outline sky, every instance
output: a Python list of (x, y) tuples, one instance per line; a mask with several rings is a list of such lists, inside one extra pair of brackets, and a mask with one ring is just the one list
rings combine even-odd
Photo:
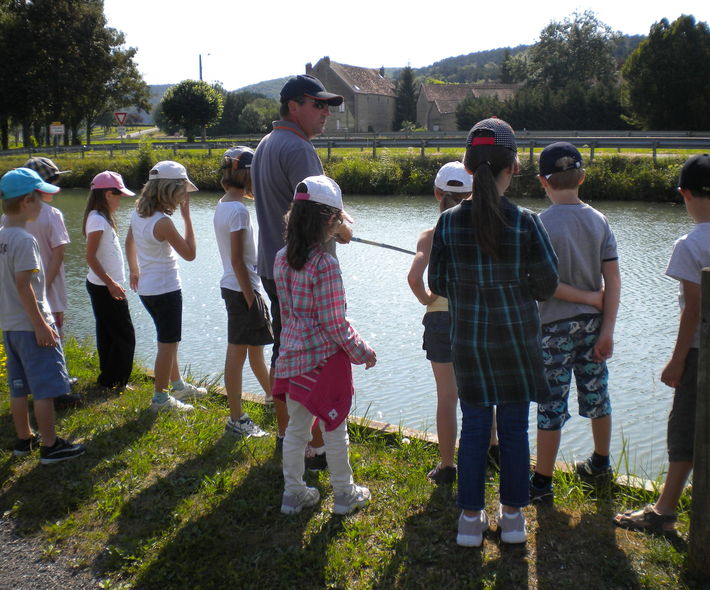
[(489, 49), (535, 43), (542, 29), (552, 21), (561, 21), (576, 11), (593, 10), (602, 22), (625, 34), (648, 34), (651, 25), (663, 18), (673, 21), (682, 14), (693, 14), (697, 21), (710, 22), (710, 3), (706, 0), (683, 0), (680, 7), (669, 1), (595, 0), (594, 4), (543, 0), (503, 3), (495, 0), (446, 3), (391, 0), (357, 0), (342, 3), (308, 0), (251, 0), (242, 3), (231, 0), (104, 0), (108, 25), (125, 33), (126, 45), (139, 49), (135, 60), (147, 84), (165, 84), (199, 78), (199, 58), (201, 54), (203, 79), (209, 82), (220, 82), (229, 91), (262, 81), (303, 73), (307, 62), (314, 64), (326, 55), (336, 62), (364, 67), (423, 67), (445, 58)]

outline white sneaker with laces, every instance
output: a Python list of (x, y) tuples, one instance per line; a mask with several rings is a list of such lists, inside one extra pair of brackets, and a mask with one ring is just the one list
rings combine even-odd
[(226, 432), (245, 438), (254, 437), (261, 437), (268, 436), (268, 433), (255, 424), (248, 414), (244, 413), (241, 418), (235, 421), (230, 418), (228, 418), (225, 428)]
[(522, 510), (519, 510), (515, 513), (505, 513), (500, 506), (498, 514), (498, 524), (501, 536), (502, 543), (516, 544), (525, 543), (527, 539), (526, 524)]
[(473, 517), (469, 518), (465, 516), (463, 511), (461, 512), (458, 523), (458, 531), (456, 539), (457, 545), (467, 547), (480, 547), (483, 541), (483, 535), (489, 528), (489, 521), (486, 511), (482, 510), (477, 518)]
[(336, 493), (334, 499), (333, 514), (344, 515), (351, 513), (358, 508), (366, 506), (369, 502), (371, 498), (371, 493), (369, 489), (363, 486), (353, 485), (351, 493)]
[(206, 388), (202, 387), (199, 387), (184, 381), (185, 385), (182, 389), (177, 389), (173, 388), (171, 391), (172, 396), (179, 400), (183, 400), (191, 397), (194, 398), (198, 398), (205, 397), (208, 393)]
[(158, 402), (154, 401), (151, 403), (150, 410), (154, 412), (158, 412), (168, 410), (172, 410), (180, 412), (187, 412), (195, 410), (192, 405), (184, 403), (171, 395), (170, 394), (165, 402)]
[(315, 488), (309, 487), (305, 487), (300, 493), (295, 494), (284, 491), (282, 498), (281, 512), (284, 514), (295, 514), (300, 513), (303, 508), (314, 506), (320, 499), (319, 491)]

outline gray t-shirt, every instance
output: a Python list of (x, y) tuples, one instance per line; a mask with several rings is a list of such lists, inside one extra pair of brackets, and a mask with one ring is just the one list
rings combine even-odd
[[(544, 211), (539, 216), (547, 231), (559, 261), (558, 266), (560, 281), (584, 290), (599, 290), (602, 286), (602, 278), (601, 269), (604, 262), (618, 259), (616, 240), (607, 220), (604, 215), (585, 203), (577, 204), (554, 204)], [(542, 325), (585, 314), (600, 312), (592, 306), (565, 301), (553, 297), (539, 304)]]
[(3, 227), (0, 231), (0, 288), (2, 292), (0, 299), (0, 328), (5, 331), (34, 331), (34, 328), (20, 300), (16, 285), (15, 274), (22, 271), (34, 271), (31, 276), (31, 285), (40, 310), (49, 325), (53, 322), (50, 310), (46, 300), (44, 276), (38, 243), (32, 235), (23, 228), (19, 227)]
[[(702, 283), (702, 269), (710, 266), (710, 223), (699, 223), (686, 235), (681, 237), (675, 242), (672, 254), (666, 271), (666, 275), (679, 281), (685, 280), (698, 284)], [(694, 336), (692, 348), (699, 348), (700, 330), (699, 323)], [(685, 303), (682, 283), (680, 283), (678, 300), (682, 311)]]
[(306, 177), (323, 174), (323, 167), (314, 147), (304, 134), (300, 127), (292, 122), (282, 120), (273, 122), (273, 131), (263, 138), (256, 149), (251, 168), (252, 183), (255, 199), (255, 207), (259, 229), (258, 236), (258, 255), (257, 270), (260, 277), (273, 278), (273, 267), (276, 254), (284, 245), (284, 217), (290, 206), (296, 186)]

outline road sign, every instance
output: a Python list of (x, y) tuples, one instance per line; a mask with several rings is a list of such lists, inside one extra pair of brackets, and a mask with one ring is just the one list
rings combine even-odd
[(117, 129), (118, 135), (122, 138), (126, 136), (127, 128), (124, 126), (118, 126)]
[(55, 136), (60, 136), (65, 134), (65, 126), (59, 122), (55, 122), (50, 125), (50, 135)]
[(123, 126), (125, 122), (127, 114), (127, 112), (114, 112), (114, 116), (116, 121), (119, 126)]

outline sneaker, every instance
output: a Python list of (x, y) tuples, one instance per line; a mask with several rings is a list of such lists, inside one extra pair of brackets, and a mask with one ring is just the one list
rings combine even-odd
[(311, 457), (306, 454), (305, 461), (305, 468), (308, 470), (313, 472), (318, 471), (322, 471), (328, 468), (327, 460), (325, 451), (321, 454), (313, 454)]
[(578, 476), (584, 479), (590, 479), (598, 481), (605, 480), (611, 480), (613, 476), (613, 468), (608, 464), (602, 468), (595, 467), (592, 460), (592, 457), (588, 457), (585, 461), (579, 461), (575, 463), (575, 470)]
[(193, 406), (185, 403), (177, 399), (171, 395), (169, 395), (165, 402), (159, 402), (153, 401), (150, 406), (150, 411), (157, 412), (167, 410), (173, 410), (181, 412), (188, 412), (194, 410)]
[(428, 472), (427, 477), (432, 481), (438, 485), (450, 485), (454, 483), (456, 479), (457, 471), (455, 466), (442, 466), (440, 463), (435, 468)]
[(359, 508), (366, 506), (369, 502), (371, 498), (371, 493), (369, 489), (363, 486), (353, 485), (350, 493), (336, 493), (334, 499), (333, 513), (339, 515), (345, 515), (350, 513)]
[(527, 539), (526, 525), (524, 516), (522, 510), (518, 510), (512, 517), (502, 511), (502, 506), (500, 506), (498, 516), (498, 525), (502, 543), (514, 544), (525, 543)]
[(545, 485), (540, 487), (534, 484), (533, 478), (534, 476), (534, 472), (530, 474), (529, 489), (530, 502), (546, 505), (552, 505), (554, 500), (554, 493), (551, 481), (547, 486)]
[(82, 396), (78, 394), (73, 394), (65, 394), (54, 398), (54, 405), (56, 410), (64, 409), (72, 407), (76, 407), (82, 404)]
[(301, 493), (295, 494), (284, 492), (282, 498), (281, 512), (284, 514), (295, 514), (300, 513), (303, 508), (310, 507), (316, 505), (320, 498), (320, 494), (316, 488), (309, 487), (305, 487)]
[(471, 520), (464, 517), (464, 511), (461, 512), (458, 523), (458, 531), (456, 539), (457, 545), (467, 547), (480, 547), (483, 541), (483, 535), (489, 528), (489, 521), (486, 511), (482, 510), (478, 518)]
[(28, 455), (35, 449), (39, 448), (41, 439), (40, 435), (36, 433), (32, 433), (30, 439), (24, 439), (16, 438), (13, 454), (17, 457), (23, 457)]
[(85, 446), (81, 444), (72, 444), (61, 438), (57, 437), (54, 445), (50, 447), (44, 446), (40, 446), (40, 464), (51, 464), (77, 458), (85, 453)]
[(171, 388), (171, 394), (175, 399), (179, 400), (183, 400), (189, 398), (201, 398), (206, 396), (208, 392), (206, 388), (196, 386), (188, 382), (184, 382), (184, 387), (180, 389)]
[(261, 437), (268, 436), (268, 433), (262, 429), (252, 421), (253, 420), (245, 412), (242, 417), (236, 421), (233, 421), (230, 416), (225, 427), (226, 432), (245, 438), (254, 437)]

